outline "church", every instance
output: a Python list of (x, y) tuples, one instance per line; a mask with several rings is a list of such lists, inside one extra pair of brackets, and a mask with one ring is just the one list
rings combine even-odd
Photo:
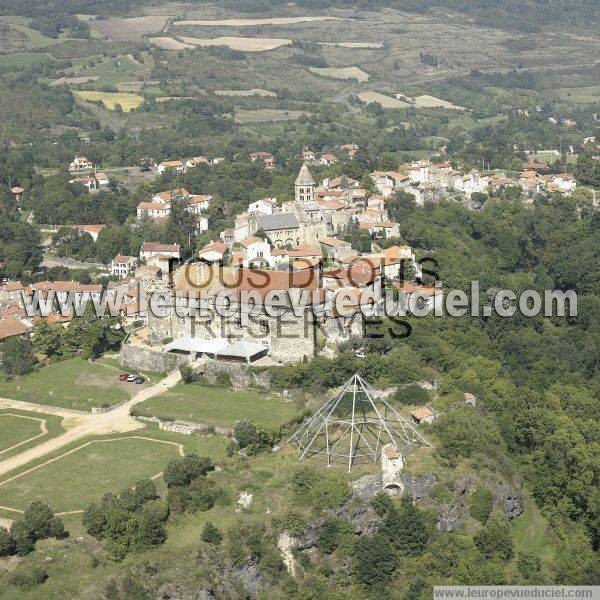
[(329, 229), (325, 219), (325, 212), (322, 207), (315, 199), (316, 184), (306, 164), (304, 164), (296, 178), (294, 188), (295, 192), (293, 201), (283, 203), (282, 211), (269, 214), (251, 213), (249, 220), (249, 234), (253, 235), (262, 231), (267, 237), (274, 249), (290, 248), (304, 244), (318, 245), (319, 239), (328, 235)]

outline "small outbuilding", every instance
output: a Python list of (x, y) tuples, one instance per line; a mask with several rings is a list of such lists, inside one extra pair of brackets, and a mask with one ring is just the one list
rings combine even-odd
[(429, 408), (425, 407), (421, 407), (416, 409), (411, 413), (411, 417), (414, 422), (419, 425), (423, 423), (433, 423), (435, 414)]

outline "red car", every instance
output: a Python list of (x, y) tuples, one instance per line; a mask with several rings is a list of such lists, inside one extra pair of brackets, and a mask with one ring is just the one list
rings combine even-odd
[(119, 375), (119, 381), (126, 381), (128, 374), (127, 373), (123, 373)]

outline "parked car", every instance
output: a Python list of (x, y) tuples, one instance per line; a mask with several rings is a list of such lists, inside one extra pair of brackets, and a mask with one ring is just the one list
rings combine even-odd
[(137, 375), (135, 374), (129, 374), (126, 379), (127, 382), (134, 382), (136, 379)]
[(141, 375), (137, 375), (135, 381), (136, 384), (143, 384), (145, 381), (145, 377)]
[(129, 376), (129, 374), (127, 373), (123, 373), (119, 375), (119, 381), (126, 381)]

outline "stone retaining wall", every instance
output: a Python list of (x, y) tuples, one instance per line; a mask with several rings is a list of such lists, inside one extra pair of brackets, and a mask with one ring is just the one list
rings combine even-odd
[(208, 358), (203, 358), (199, 367), (195, 371), (203, 375), (209, 383), (215, 383), (218, 373), (226, 373), (230, 376), (233, 389), (245, 389), (251, 386), (256, 386), (266, 388), (270, 387), (270, 378), (266, 372), (257, 373), (253, 373), (247, 365), (242, 363), (234, 363), (216, 360)]
[(149, 348), (124, 344), (122, 347), (119, 357), (120, 362), (125, 368), (138, 371), (140, 370), (161, 373), (166, 373), (174, 370), (180, 366), (189, 362), (189, 356), (163, 352)]

